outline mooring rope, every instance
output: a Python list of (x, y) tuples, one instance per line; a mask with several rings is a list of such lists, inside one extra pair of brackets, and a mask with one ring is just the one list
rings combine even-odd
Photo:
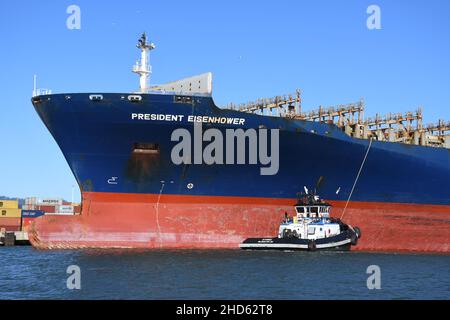
[(161, 187), (157, 201), (156, 206), (156, 219), (158, 231), (159, 247), (162, 248), (161, 230), (159, 220), (159, 205), (160, 199), (165, 185), (165, 181), (161, 181), (162, 186)]
[(366, 152), (362, 163), (360, 167), (357, 175), (350, 193), (345, 206), (342, 214), (340, 218), (341, 219), (342, 219), (344, 215), (353, 192), (362, 170), (362, 169), (364, 165), (370, 149), (371, 147), (372, 142), (372, 138), (370, 138), (369, 143), (369, 145)]

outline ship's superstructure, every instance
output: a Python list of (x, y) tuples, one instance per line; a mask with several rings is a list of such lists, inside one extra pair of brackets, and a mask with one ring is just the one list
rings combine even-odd
[[(306, 113), (302, 111), (300, 93), (257, 102), (240, 107), (218, 108), (212, 98), (212, 75), (208, 73), (160, 85), (149, 85), (150, 68), (148, 54), (155, 46), (143, 36), (140, 40), (141, 59), (133, 69), (140, 77), (140, 92), (126, 93), (98, 93), (37, 94), (31, 99), (36, 111), (58, 144), (78, 183), (82, 194), (82, 213), (76, 216), (38, 217), (30, 228), (30, 242), (40, 248), (130, 247), (149, 248), (236, 248), (245, 238), (270, 236), (277, 233), (277, 226), (287, 211), (295, 204), (297, 191), (322, 177), (321, 196), (333, 206), (333, 215), (339, 217), (345, 212), (347, 222), (364, 230), (364, 236), (358, 244), (357, 250), (450, 252), (450, 151), (444, 147), (448, 145), (448, 123), (429, 128), (421, 125), (422, 113), (415, 113), (372, 120), (363, 117), (364, 102)], [(251, 132), (265, 130), (279, 134), (278, 146), (279, 168), (274, 175), (261, 175), (260, 167), (248, 160), (231, 164), (212, 162), (173, 162), (173, 151), (179, 141), (173, 138), (181, 133), (200, 138), (200, 152), (214, 141), (198, 131), (198, 122), (218, 136), (233, 132), (250, 132), (243, 141), (244, 159), (250, 159)], [(237, 149), (224, 149), (223, 157), (234, 155)], [(416, 126), (409, 125), (411, 121), (417, 121)], [(190, 159), (190, 155), (183, 155), (183, 159)]]

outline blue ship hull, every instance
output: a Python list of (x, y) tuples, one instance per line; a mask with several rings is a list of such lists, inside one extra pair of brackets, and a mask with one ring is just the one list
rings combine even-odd
[[(292, 198), (306, 186), (313, 186), (319, 177), (325, 177), (320, 192), (322, 197), (331, 200), (346, 200), (348, 196), (369, 144), (368, 140), (351, 138), (341, 131), (335, 125), (274, 117), (262, 116), (220, 109), (215, 106), (211, 98), (197, 97), (195, 105), (174, 103), (174, 95), (144, 95), (142, 103), (133, 103), (120, 98), (126, 94), (103, 94), (104, 100), (97, 102), (88, 100), (89, 94), (73, 94), (68, 101), (64, 95), (50, 95), (51, 100), (36, 104), (36, 110), (57, 142), (83, 191), (131, 193), (159, 193), (162, 181), (166, 181), (165, 193), (171, 194)], [(366, 201), (450, 205), (450, 153), (448, 149), (374, 141), (352, 197), (353, 201)], [(245, 126), (214, 124), (221, 132), (228, 128), (258, 128), (262, 125), (268, 129), (280, 129), (280, 165), (277, 175), (264, 176), (260, 174), (261, 165), (194, 165), (173, 165), (169, 154), (177, 142), (171, 141), (171, 133), (177, 128), (186, 128), (193, 133), (193, 123), (188, 123), (187, 119), (190, 115), (245, 118)], [(130, 157), (133, 144), (139, 142), (159, 143), (160, 157), (146, 172), (144, 168), (131, 169)], [(131, 120), (132, 113), (184, 115), (183, 122)], [(107, 184), (112, 175), (118, 178), (118, 185)], [(186, 188), (187, 183), (193, 183), (194, 189)], [(203, 124), (204, 130), (214, 126)]]

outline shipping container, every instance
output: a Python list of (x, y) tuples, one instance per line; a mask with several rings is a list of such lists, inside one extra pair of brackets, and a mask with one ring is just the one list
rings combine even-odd
[(13, 208), (15, 209), (9, 208), (0, 208), (0, 217), (5, 218), (20, 218), (21, 216), (21, 209)]
[(6, 208), (7, 209), (17, 209), (18, 207), (18, 200), (6, 200), (0, 199), (0, 209)]
[(47, 213), (52, 213), (56, 212), (56, 209), (54, 205), (53, 206), (51, 205), (38, 205), (34, 207), (38, 210), (41, 210)]
[(71, 205), (61, 205), (57, 207), (55, 211), (59, 212), (60, 213), (72, 213), (72, 215), (74, 211), (74, 207)]
[(0, 229), (4, 228), (6, 232), (10, 232), (21, 231), (21, 225), (19, 224), (20, 225), (8, 226), (0, 226)]
[(45, 212), (41, 210), (22, 210), (22, 218), (36, 218), (45, 214)]
[(36, 210), (35, 207), (35, 205), (29, 204), (23, 204), (22, 206), (22, 210)]
[(74, 215), (73, 211), (72, 213), (68, 212), (55, 212), (53, 213), (46, 213), (46, 215)]
[(37, 198), (35, 197), (29, 197), (25, 199), (25, 204), (30, 205), (35, 205), (37, 202)]
[(44, 199), (40, 199), (38, 202), (39, 205), (61, 205), (63, 203), (63, 199), (57, 198), (48, 198)]
[(13, 230), (13, 231), (17, 231), (20, 230), (21, 222), (21, 218), (10, 218), (0, 217), (0, 229), (4, 228), (8, 230), (6, 231), (11, 231), (11, 230), (7, 228), (18, 228), (17, 230)]

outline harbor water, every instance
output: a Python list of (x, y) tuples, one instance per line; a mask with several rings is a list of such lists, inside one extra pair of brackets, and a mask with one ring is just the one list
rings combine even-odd
[[(333, 252), (279, 252), (226, 250), (222, 251), (170, 250), (153, 251), (123, 250), (40, 251), (30, 247), (2, 247), (0, 251), (3, 263), (0, 275), (1, 299), (450, 299), (450, 256), (390, 254), (372, 254), (356, 252), (337, 253)], [(74, 275), (73, 266), (78, 269), (80, 289), (68, 288), (68, 278)], [(379, 288), (369, 289), (373, 273), (367, 271), (373, 270), (379, 268)]]

